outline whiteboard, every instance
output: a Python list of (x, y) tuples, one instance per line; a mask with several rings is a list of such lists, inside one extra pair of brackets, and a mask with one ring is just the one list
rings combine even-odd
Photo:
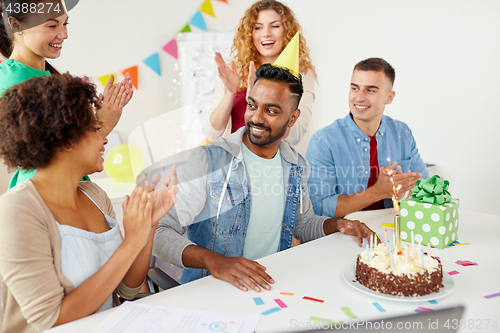
[(181, 94), (182, 105), (186, 106), (194, 104), (194, 109), (204, 130), (205, 118), (207, 115), (209, 106), (212, 104), (214, 90), (218, 81), (217, 66), (214, 60), (214, 52), (220, 52), (226, 62), (229, 63), (229, 58), (230, 48), (233, 42), (234, 32), (194, 32), (179, 34), (177, 38), (179, 61), (179, 79)]

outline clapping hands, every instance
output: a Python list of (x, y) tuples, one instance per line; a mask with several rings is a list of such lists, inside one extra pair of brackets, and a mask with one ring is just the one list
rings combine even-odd
[(99, 95), (99, 98), (98, 102), (101, 107), (96, 114), (99, 121), (102, 122), (101, 134), (105, 137), (111, 132), (118, 122), (121, 116), (124, 107), (131, 99), (133, 95), (133, 84), (130, 75), (127, 73), (124, 79), (120, 83), (113, 84), (115, 77), (111, 75), (105, 88), (103, 93)]

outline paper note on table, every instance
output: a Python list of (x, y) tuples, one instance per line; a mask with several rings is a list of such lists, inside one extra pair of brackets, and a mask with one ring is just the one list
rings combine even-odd
[(240, 333), (253, 332), (257, 325), (260, 316), (230, 313), (222, 313), (206, 311), (201, 311), (185, 309), (169, 308), (129, 302), (126, 302), (120, 306), (103, 322), (92, 331), (92, 333), (133, 333), (137, 332), (152, 333), (160, 332), (165, 333), (173, 332), (178, 333), (197, 333), (218, 331), (222, 330), (228, 333)]

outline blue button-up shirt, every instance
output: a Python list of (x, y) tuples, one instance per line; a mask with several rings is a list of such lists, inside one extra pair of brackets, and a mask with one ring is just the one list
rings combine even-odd
[[(312, 136), (306, 154), (306, 159), (311, 167), (311, 174), (308, 182), (311, 200), (315, 214), (325, 216), (333, 217), (336, 211), (338, 196), (353, 194), (367, 189), (370, 172), (370, 138), (361, 131), (349, 114), (345, 118), (336, 120), (330, 125), (320, 130)], [(384, 167), (396, 161), (401, 167), (403, 172), (412, 171), (410, 172), (422, 173), (422, 178), (429, 178), (425, 164), (420, 156), (410, 128), (404, 123), (384, 115), (379, 128), (375, 136), (377, 141), (377, 155), (379, 163), (379, 168)], [(384, 207), (391, 207), (392, 203), (390, 199), (384, 199)]]

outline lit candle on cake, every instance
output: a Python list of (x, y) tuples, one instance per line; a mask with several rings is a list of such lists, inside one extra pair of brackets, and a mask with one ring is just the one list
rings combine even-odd
[(392, 272), (394, 269), (393, 255), (393, 251), (390, 251), (390, 263), (391, 267), (390, 268)]
[(427, 255), (430, 256), (430, 243), (428, 243), (427, 246)]
[(411, 249), (413, 250), (415, 247), (413, 241), (413, 229), (411, 229)]
[(421, 256), (421, 263), (422, 269), (425, 269), (424, 264), (424, 259), (423, 250), (419, 250), (421, 251), (419, 252)]
[(369, 245), (367, 241), (366, 244), (366, 246), (367, 260), (368, 265), (370, 261), (369, 249)]
[(406, 243), (406, 260), (409, 265), (410, 263), (410, 247), (408, 243)]
[(386, 170), (387, 174), (390, 176), (390, 180), (393, 185), (393, 195), (392, 199), (395, 213), (394, 219), (395, 241), (395, 245), (394, 245), (398, 255), (402, 254), (401, 249), (401, 231), (400, 212), (398, 198), (398, 193), (402, 186), (401, 185), (395, 186), (393, 177), (395, 173), (394, 170)]

